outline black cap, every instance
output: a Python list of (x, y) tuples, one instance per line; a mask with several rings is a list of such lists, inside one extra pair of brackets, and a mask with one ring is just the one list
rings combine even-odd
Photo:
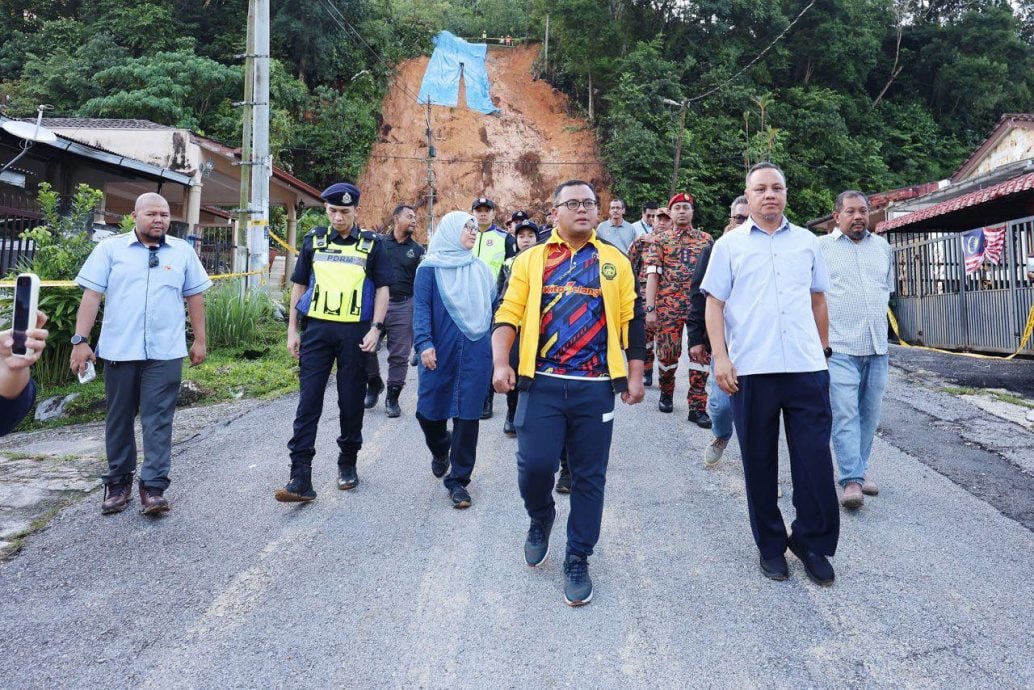
[(529, 220), (524, 220), (515, 227), (514, 231), (514, 235), (515, 235), (523, 230), (530, 230), (537, 235), (540, 231), (539, 226), (533, 222)]
[(478, 197), (472, 204), (472, 210), (475, 210), (480, 207), (484, 206), (494, 210), (495, 206), (493, 202), (488, 198), (486, 197)]
[(348, 183), (340, 182), (332, 185), (322, 192), (321, 197), (325, 202), (333, 206), (357, 206), (360, 198), (360, 191), (355, 185)]
[(529, 220), (530, 216), (527, 212), (522, 210), (518, 210), (511, 215), (510, 220), (512, 222), (519, 222)]

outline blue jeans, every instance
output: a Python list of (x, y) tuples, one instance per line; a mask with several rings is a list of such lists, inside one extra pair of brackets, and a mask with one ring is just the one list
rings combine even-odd
[(712, 422), (712, 433), (716, 439), (727, 440), (731, 438), (733, 433), (733, 422), (732, 404), (730, 396), (719, 388), (714, 370), (714, 360), (712, 356), (710, 367), (711, 371), (708, 381), (707, 413)]
[(842, 487), (851, 482), (861, 483), (867, 470), (873, 441), (879, 420), (882, 400), (888, 373), (888, 355), (857, 356), (835, 353), (828, 360), (830, 379), (830, 398), (833, 415), (832, 442), (839, 468), (839, 482)]

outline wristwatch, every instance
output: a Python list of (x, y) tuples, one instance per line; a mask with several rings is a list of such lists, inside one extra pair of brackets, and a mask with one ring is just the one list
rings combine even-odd
[(657, 306), (651, 305), (645, 307), (645, 313), (651, 313), (655, 311)]
[(830, 347), (825, 347), (823, 351), (824, 356), (828, 359), (832, 356), (833, 352), (832, 348)]
[(384, 328), (384, 326), (383, 322), (371, 322), (371, 327), (383, 332)]
[(73, 346), (85, 343), (89, 344), (88, 343), (88, 337), (76, 334), (71, 337), (70, 341)]

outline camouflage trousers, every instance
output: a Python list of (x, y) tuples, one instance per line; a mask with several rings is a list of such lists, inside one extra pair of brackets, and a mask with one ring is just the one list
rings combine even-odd
[(644, 365), (644, 375), (650, 374), (654, 371), (655, 349), (655, 341), (657, 333), (656, 326), (647, 325), (645, 330), (646, 338)]
[[(662, 394), (673, 395), (675, 387), (677, 368), (682, 351), (683, 335), (686, 323), (685, 317), (658, 319), (655, 354), (659, 371), (659, 387)], [(687, 396), (687, 405), (690, 412), (701, 413), (705, 411), (707, 402), (706, 389), (708, 373), (690, 368), (689, 373), (689, 388)]]

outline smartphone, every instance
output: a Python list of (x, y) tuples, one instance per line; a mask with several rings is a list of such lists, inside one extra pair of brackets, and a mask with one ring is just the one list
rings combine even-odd
[(40, 280), (37, 275), (30, 273), (24, 273), (17, 276), (15, 292), (15, 301), (13, 325), (13, 340), (12, 353), (18, 356), (27, 357), (33, 355), (34, 351), (26, 346), (26, 331), (36, 327)]

